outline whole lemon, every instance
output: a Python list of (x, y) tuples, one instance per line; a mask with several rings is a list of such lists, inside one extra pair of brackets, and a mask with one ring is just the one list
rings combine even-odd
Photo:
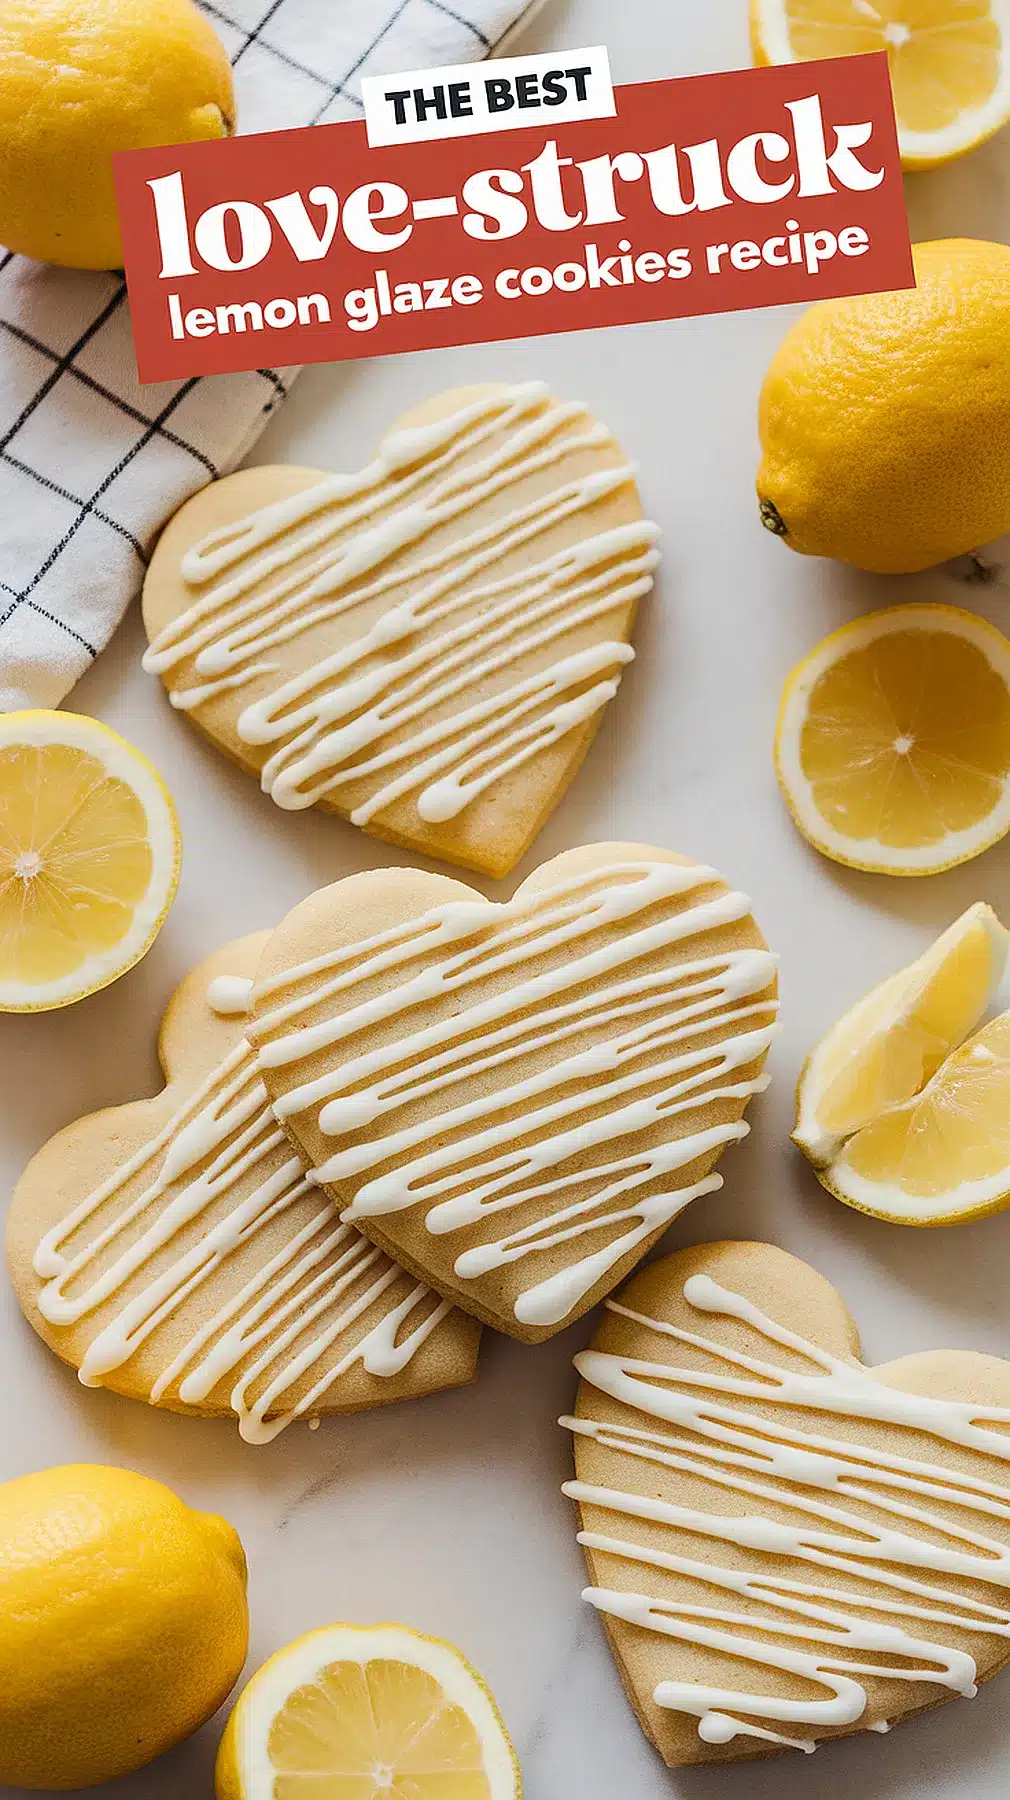
[(863, 569), (889, 573), (917, 571), (972, 550), (1010, 529), (1010, 246), (958, 238), (915, 246), (916, 288), (816, 303), (792, 326), (767, 371), (760, 397), (759, 426), (763, 457), (756, 479), (762, 522), (799, 552), (837, 558)]
[(0, 8), (0, 244), (44, 261), (88, 269), (118, 268), (123, 264), (110, 158), (115, 151), (225, 137), (234, 130), (234, 98), (229, 60), (211, 25), (190, 0), (4, 0)]
[(193, 1511), (164, 1485), (133, 1472), (91, 1465), (69, 1465), (22, 1477), (0, 1486), (0, 1785), (49, 1790), (92, 1786), (139, 1768), (198, 1728), (226, 1698), (244, 1663), (248, 1636), (245, 1559), (238, 1536), (223, 1519)]

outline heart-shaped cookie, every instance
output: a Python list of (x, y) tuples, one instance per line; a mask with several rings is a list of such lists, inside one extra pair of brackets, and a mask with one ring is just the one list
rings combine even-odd
[(748, 1098), (766, 1084), (761, 1069), (775, 1024), (775, 970), (744, 894), (730, 891), (715, 870), (649, 847), (611, 843), (567, 852), (540, 868), (499, 906), (455, 880), (414, 870), (384, 870), (353, 876), (313, 895), (289, 914), (268, 943), (257, 974), (250, 1032), (275, 1112), (348, 1221), (457, 1305), (514, 1336), (536, 1342), (569, 1323), (617, 1284), (689, 1201), (722, 1185), (711, 1171), (725, 1145), (747, 1134), (742, 1117)]
[(209, 485), (179, 511), (159, 540), (144, 587), (143, 611), (150, 642), (144, 666), (162, 675), (172, 701), (286, 809), (322, 805), (391, 842), (500, 877), (515, 864), (573, 778), (632, 653), (628, 642), (638, 601), (651, 587), (658, 529), (643, 519), (632, 468), (609, 432), (580, 404), (562, 403), (536, 382), (471, 388), (444, 394), (403, 418), (383, 441), (374, 460), (352, 476), (284, 466), (246, 470)]
[(7, 1227), (8, 1262), (20, 1304), (37, 1332), (90, 1385), (101, 1385), (169, 1409), (213, 1416), (237, 1415), (243, 1438), (264, 1443), (294, 1419), (363, 1408), (464, 1383), (475, 1375), (480, 1326), (442, 1302), (339, 1219), (274, 1121), (244, 1031), (250, 979), (268, 933), (260, 933), (228, 946), (205, 961), (179, 986), (166, 1011), (159, 1046), (168, 1084), (160, 1095), (83, 1118), (50, 1140), (28, 1166), (14, 1194)]
[(584, 1597), (602, 1614), (625, 1686), (647, 1735), (670, 1766), (759, 1756), (861, 1731), (878, 1731), (958, 1695), (969, 1696), (1010, 1657), (1010, 1363), (961, 1350), (916, 1353), (873, 1369), (861, 1365), (856, 1330), (837, 1292), (811, 1268), (770, 1245), (725, 1242), (688, 1249), (648, 1266), (609, 1302), (590, 1349), (575, 1358), (581, 1378), (575, 1417), (560, 1421), (574, 1432), (577, 1479), (564, 1487), (579, 1509), (591, 1585)]

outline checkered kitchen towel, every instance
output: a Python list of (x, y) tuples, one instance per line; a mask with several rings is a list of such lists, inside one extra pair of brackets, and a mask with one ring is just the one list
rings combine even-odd
[[(297, 369), (279, 369), (142, 386), (137, 382), (124, 281), (117, 275), (55, 269), (0, 250), (0, 710), (59, 704), (109, 639), (142, 579), (148, 553), (163, 522), (194, 490), (239, 463), (285, 396)], [(359, 117), (361, 75), (474, 60), (490, 52), (538, 9), (541, 0), (268, 0), (201, 0), (233, 60), (241, 128), (247, 133)]]

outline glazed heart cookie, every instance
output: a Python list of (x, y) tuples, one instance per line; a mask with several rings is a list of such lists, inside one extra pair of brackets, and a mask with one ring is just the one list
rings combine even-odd
[(179, 986), (165, 1014), (159, 1048), (168, 1083), (161, 1094), (84, 1118), (57, 1134), (31, 1162), (14, 1192), (7, 1228), (8, 1261), (19, 1302), (31, 1324), (87, 1385), (100, 1385), (172, 1410), (215, 1416), (237, 1415), (242, 1437), (265, 1443), (293, 1420), (364, 1408), (468, 1382), (476, 1372), (479, 1326), (445, 1304), (339, 1219), (272, 1118), (244, 1030), (250, 979), (268, 933), (242, 938), (206, 960)]
[(145, 583), (142, 608), (150, 642), (144, 666), (162, 676), (175, 705), (288, 810), (320, 804), (393, 843), (501, 877), (515, 864), (571, 781), (632, 654), (628, 641), (638, 600), (651, 588), (658, 528), (643, 520), (632, 469), (610, 433), (580, 404), (561, 403), (540, 383), (475, 387), (444, 394), (400, 420), (362, 471), (343, 476), (297, 467), (256, 468), (216, 481), (184, 505), (161, 537)]
[(612, 843), (569, 851), (543, 866), (500, 906), (451, 878), (401, 868), (352, 876), (308, 898), (274, 932), (258, 969), (249, 1029), (276, 1115), (350, 1223), (457, 1305), (513, 1336), (536, 1342), (571, 1322), (617, 1283), (689, 1201), (722, 1185), (712, 1169), (725, 1145), (744, 1136), (746, 1100), (766, 1084), (761, 1070), (775, 1024), (775, 969), (744, 895), (729, 890), (715, 870), (650, 847)]
[(144, 586), (144, 618), (151, 643), (143, 665), (163, 676), (172, 701), (286, 808), (323, 805), (386, 840), (495, 875), (508, 874), (572, 779), (632, 654), (628, 639), (639, 599), (652, 587), (657, 529), (642, 518), (631, 466), (606, 428), (583, 405), (556, 400), (541, 382), (496, 384), (445, 393), (401, 419), (360, 473), (339, 476), (305, 468), (255, 468), (212, 483), (177, 512), (159, 541)]
[(577, 1504), (592, 1585), (583, 1596), (602, 1614), (622, 1678), (645, 1731), (670, 1766), (754, 1757), (868, 1730), (877, 1732), (956, 1696), (972, 1696), (1010, 1657), (1010, 1363), (962, 1350), (921, 1352), (872, 1369), (860, 1364), (857, 1332), (837, 1292), (811, 1268), (768, 1244), (722, 1242), (690, 1248), (649, 1266), (609, 1302), (590, 1349), (574, 1359), (582, 1379), (574, 1418), (561, 1420), (575, 1435), (576, 1478), (564, 1490)]

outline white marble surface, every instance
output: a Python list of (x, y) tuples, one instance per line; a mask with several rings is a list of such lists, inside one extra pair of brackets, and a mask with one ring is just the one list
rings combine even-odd
[[(698, 1203), (670, 1232), (669, 1245), (723, 1235), (768, 1237), (814, 1262), (842, 1288), (860, 1322), (869, 1359), (948, 1343), (1009, 1354), (1010, 1215), (934, 1234), (884, 1226), (832, 1203), (787, 1144), (795, 1074), (808, 1047), (845, 1004), (921, 948), (968, 903), (984, 897), (1009, 917), (1010, 840), (971, 866), (918, 884), (848, 873), (820, 859), (795, 836), (778, 798), (769, 754), (777, 697), (786, 670), (826, 630), (869, 607), (911, 597), (963, 602), (1008, 626), (1008, 587), (959, 587), (950, 570), (893, 582), (794, 557), (759, 528), (753, 496), (756, 390), (786, 315), (766, 312), (309, 370), (255, 458), (353, 467), (392, 415), (433, 390), (489, 375), (548, 378), (561, 394), (588, 399), (639, 462), (646, 505), (666, 531), (663, 577), (641, 620), (638, 658), (577, 782), (518, 874), (569, 844), (614, 836), (669, 844), (715, 863), (750, 892), (769, 941), (781, 950), (784, 1029), (773, 1054), (774, 1087), (753, 1112), (753, 1136), (724, 1159), (724, 1194)], [(846, 1789), (882, 1800), (1004, 1800), (1010, 1775), (1007, 1678), (894, 1734), (738, 1769), (666, 1773), (640, 1735), (609, 1661), (598, 1620), (579, 1601), (583, 1575), (567, 1502), (559, 1494), (570, 1448), (554, 1420), (572, 1401), (571, 1353), (588, 1337), (589, 1322), (535, 1350), (486, 1335), (479, 1383), (462, 1393), (286, 1434), (267, 1450), (243, 1447), (232, 1425), (190, 1422), (80, 1387), (32, 1335), (5, 1286), (0, 1294), (1, 1477), (76, 1459), (128, 1464), (167, 1481), (193, 1503), (225, 1513), (241, 1531), (251, 1562), (252, 1668), (291, 1637), (330, 1619), (402, 1619), (458, 1642), (491, 1682), (519, 1747), (529, 1800), (722, 1800), (824, 1800)], [(151, 956), (122, 982), (67, 1013), (0, 1021), (0, 1145), (7, 1188), (41, 1141), (74, 1116), (154, 1089), (156, 1022), (178, 978), (225, 939), (270, 924), (314, 886), (395, 856), (335, 819), (282, 814), (190, 731), (139, 667), (143, 633), (134, 615), (72, 701), (116, 726), (153, 755), (178, 797), (187, 852), (179, 900)], [(607, 41), (619, 81), (745, 64), (745, 0), (554, 0), (525, 39), (530, 49)], [(1010, 135), (956, 166), (908, 182), (914, 236), (1010, 236)], [(135, 1777), (100, 1791), (114, 1800), (208, 1800), (219, 1719), (181, 1749)]]

